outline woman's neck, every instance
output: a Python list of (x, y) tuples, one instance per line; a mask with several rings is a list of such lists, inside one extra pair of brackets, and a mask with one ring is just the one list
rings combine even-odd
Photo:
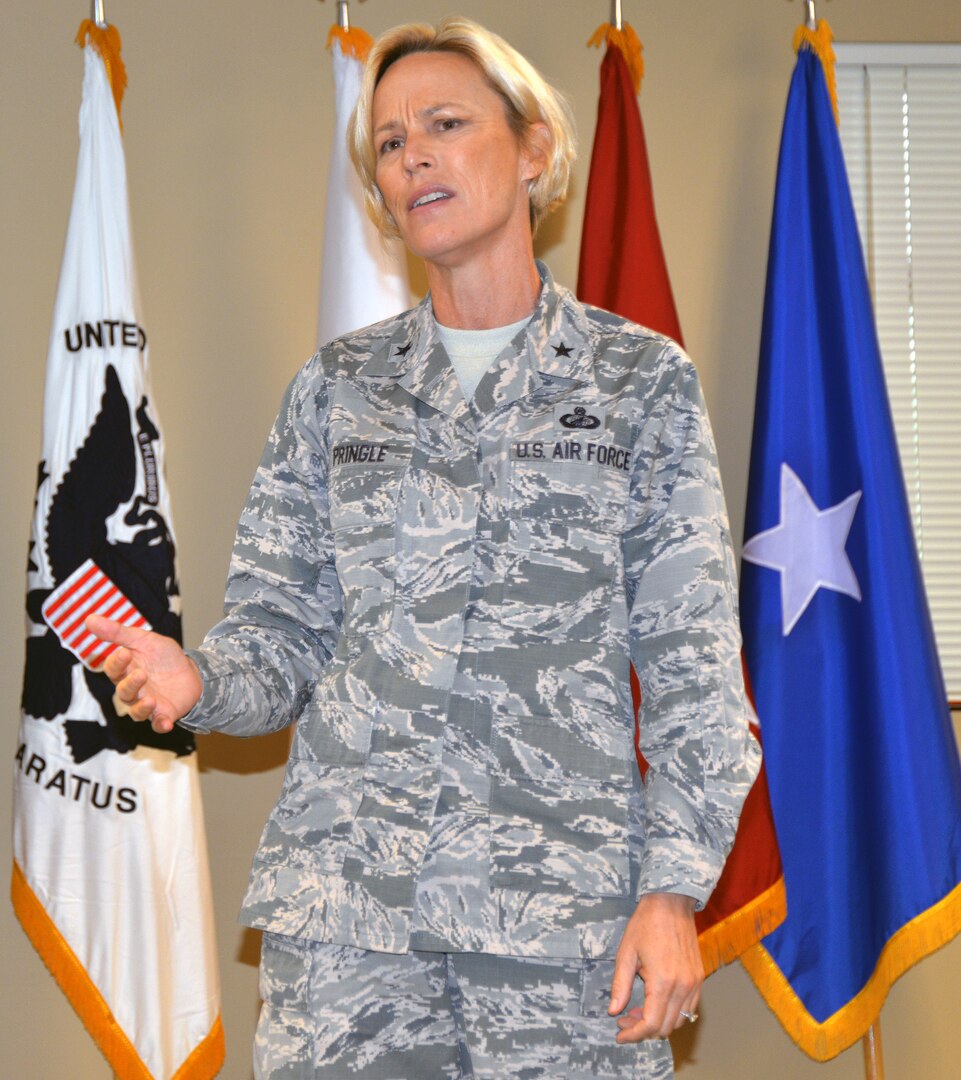
[(435, 319), (444, 326), (460, 329), (479, 330), (508, 325), (528, 317), (534, 311), (541, 289), (541, 281), (531, 252), (525, 252), (523, 256), (494, 265), (495, 260), (476, 259), (467, 264), (451, 267), (428, 262), (426, 268)]

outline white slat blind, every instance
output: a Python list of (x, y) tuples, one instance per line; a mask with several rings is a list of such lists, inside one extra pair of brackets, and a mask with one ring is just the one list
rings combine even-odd
[(836, 45), (841, 138), (872, 289), (882, 356), (917, 542), (950, 700), (961, 701), (961, 46)]

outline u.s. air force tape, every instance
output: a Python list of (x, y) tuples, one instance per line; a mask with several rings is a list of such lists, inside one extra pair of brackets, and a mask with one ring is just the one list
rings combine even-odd
[(548, 463), (572, 462), (595, 466), (602, 466), (630, 473), (632, 452), (628, 449), (596, 440), (568, 438), (552, 440), (515, 441), (511, 446), (511, 460)]

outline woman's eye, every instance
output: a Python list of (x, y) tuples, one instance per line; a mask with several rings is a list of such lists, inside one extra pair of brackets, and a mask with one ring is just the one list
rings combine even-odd
[(402, 140), (397, 137), (393, 137), (386, 140), (381, 144), (380, 150), (381, 154), (387, 153), (396, 149), (402, 145)]
[(440, 121), (440, 128), (445, 131), (454, 129), (461, 125), (461, 120), (454, 118), (446, 118)]

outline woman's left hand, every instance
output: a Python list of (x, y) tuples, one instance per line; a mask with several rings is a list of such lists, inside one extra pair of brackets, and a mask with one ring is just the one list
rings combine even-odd
[(704, 974), (693, 916), (694, 900), (680, 894), (652, 893), (642, 897), (624, 932), (616, 957), (609, 1010), (610, 1015), (619, 1015), (629, 1004), (636, 976), (644, 981), (645, 997), (643, 1007), (634, 1007), (616, 1020), (620, 1030), (616, 1038), (617, 1043), (628, 1043), (650, 1038), (665, 1038), (688, 1020), (682, 1013), (696, 1014)]

